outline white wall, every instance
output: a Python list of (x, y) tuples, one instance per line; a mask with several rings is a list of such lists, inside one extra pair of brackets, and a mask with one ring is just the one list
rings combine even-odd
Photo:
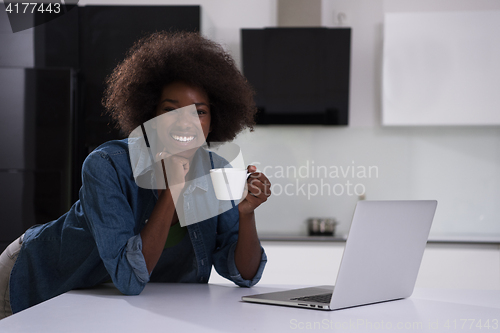
[[(500, 237), (500, 212), (496, 202), (500, 196), (500, 127), (448, 127), (386, 128), (381, 126), (381, 80), (383, 16), (385, 12), (500, 10), (499, 0), (322, 0), (322, 25), (330, 27), (339, 26), (338, 13), (346, 14), (342, 25), (352, 27), (352, 50), (349, 127), (299, 126), (258, 126), (253, 133), (244, 132), (237, 139), (247, 163), (254, 162), (272, 178), (275, 193), (266, 204), (257, 210), (259, 233), (306, 234), (305, 220), (312, 216), (334, 216), (340, 221), (339, 233), (347, 233), (352, 212), (358, 199), (357, 195), (347, 195), (346, 191), (354, 192), (354, 185), (358, 184), (358, 191), (365, 187), (367, 199), (437, 199), (439, 202), (432, 233), (436, 237), (443, 235)], [(240, 66), (239, 29), (243, 27), (256, 27), (275, 26), (277, 21), (276, 1), (258, 0), (150, 1), (143, 2), (120, 0), (112, 1), (82, 0), (79, 5), (112, 4), (145, 4), (160, 5), (183, 4), (200, 4), (202, 8), (202, 33), (224, 45), (233, 55)], [(347, 177), (313, 177), (311, 165), (349, 170)], [(305, 170), (309, 164), (309, 175), (282, 177), (280, 166)], [(378, 171), (364, 177), (356, 172), (373, 166)], [(328, 186), (338, 194), (344, 189), (343, 195), (325, 194)], [(286, 188), (289, 195), (278, 192)], [(321, 181), (325, 184), (321, 195)], [(354, 166), (356, 174), (351, 173)]]

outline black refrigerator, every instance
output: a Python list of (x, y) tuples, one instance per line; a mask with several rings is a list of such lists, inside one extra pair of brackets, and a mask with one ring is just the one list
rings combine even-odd
[(0, 248), (1, 252), (13, 240), (20, 236), (26, 229), (35, 224), (45, 223), (57, 218), (68, 210), (72, 202), (70, 189), (74, 144), (74, 99), (75, 75), (71, 69), (0, 68), (0, 218)]

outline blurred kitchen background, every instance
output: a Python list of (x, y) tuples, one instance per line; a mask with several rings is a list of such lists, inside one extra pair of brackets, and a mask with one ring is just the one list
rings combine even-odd
[[(13, 34), (5, 11), (0, 13), (0, 250), (32, 224), (47, 222), (63, 214), (77, 198), (81, 164), (88, 153), (101, 143), (121, 136), (101, 113), (102, 73), (109, 73), (136, 39), (146, 32), (172, 28), (196, 31), (222, 44), (233, 56), (244, 72), (240, 29), (260, 29), (274, 27), (310, 27), (351, 28), (347, 125), (317, 124), (258, 124), (253, 132), (245, 131), (234, 141), (241, 147), (245, 162), (257, 165), (272, 181), (274, 195), (257, 212), (258, 230), (261, 236), (301, 236), (307, 234), (307, 220), (312, 217), (328, 217), (337, 219), (337, 236), (347, 235), (355, 204), (359, 200), (437, 199), (438, 207), (430, 237), (436, 239), (499, 241), (500, 237), (500, 130), (498, 122), (478, 124), (471, 123), (383, 125), (383, 83), (384, 18), (386, 14), (406, 13), (491, 12), (500, 11), (500, 1), (493, 0), (292, 0), (104, 1), (79, 1), (78, 7), (55, 21)], [(119, 48), (108, 44), (108, 40), (117, 40)], [(123, 7), (140, 5), (144, 11)], [(63, 31), (58, 28), (63, 24), (70, 28)], [(120, 6), (116, 11), (106, 6)], [(496, 35), (486, 30), (485, 35)]]

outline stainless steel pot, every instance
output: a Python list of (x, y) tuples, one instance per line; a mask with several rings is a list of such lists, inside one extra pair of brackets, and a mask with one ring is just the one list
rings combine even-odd
[(335, 229), (338, 222), (333, 218), (310, 218), (307, 220), (308, 228), (308, 234), (311, 236), (333, 236), (335, 233)]

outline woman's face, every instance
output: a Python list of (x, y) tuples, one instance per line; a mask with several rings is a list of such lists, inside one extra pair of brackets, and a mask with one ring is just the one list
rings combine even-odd
[[(158, 136), (164, 147), (165, 152), (188, 158), (192, 157), (195, 152), (205, 141), (210, 131), (211, 117), (210, 106), (208, 97), (205, 91), (201, 88), (189, 85), (183, 82), (175, 82), (163, 87), (160, 100), (156, 110), (156, 116), (162, 116), (157, 118), (157, 130)], [(185, 109), (177, 111), (180, 107)], [(183, 108), (190, 105), (192, 107)]]

